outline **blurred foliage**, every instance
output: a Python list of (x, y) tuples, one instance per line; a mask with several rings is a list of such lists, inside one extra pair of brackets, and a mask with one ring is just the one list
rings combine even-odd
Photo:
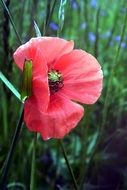
[[(68, 40), (72, 39), (75, 43), (75, 47), (83, 49), (92, 54), (97, 58), (102, 67), (104, 74), (104, 82), (102, 95), (97, 103), (92, 106), (85, 106), (85, 113), (84, 117), (77, 128), (72, 131), (69, 135), (64, 138), (64, 142), (69, 160), (81, 190), (114, 190), (127, 189), (127, 184), (126, 180), (127, 176), (127, 112), (127, 52), (127, 27), (120, 48), (120, 53), (115, 64), (114, 62), (120, 42), (123, 25), (126, 24), (124, 20), (127, 9), (127, 0), (120, 0), (71, 0), (63, 1), (58, 0), (55, 7), (46, 35), (49, 36), (59, 36)], [(36, 168), (36, 189), (40, 190), (44, 189), (48, 190), (53, 189), (62, 189), (66, 190), (73, 189), (73, 185), (66, 165), (59, 146), (57, 140), (51, 140), (44, 142), (40, 137), (37, 143)], [(39, 27), (42, 34), (44, 30), (44, 24), (47, 13), (46, 11), (47, 1), (51, 5), (53, 1), (48, 1), (27, 0), (15, 1), (5, 0), (6, 4), (9, 9), (18, 32), (23, 42), (28, 41), (31, 37), (36, 36), (34, 28), (34, 20)], [(21, 73), (13, 62), (13, 51), (20, 45), (6, 12), (0, 3), (0, 69), (14, 86), (20, 91), (21, 85)], [(0, 122), (1, 126), (0, 133), (0, 169), (6, 157), (18, 118), (21, 104), (5, 86), (0, 80)], [(29, 189), (30, 172), (31, 166), (32, 140), (34, 134), (29, 132), (24, 125), (22, 132), (14, 157), (9, 174), (8, 189)], [(114, 71), (112, 75), (109, 94), (107, 111), (104, 124), (102, 125), (105, 108), (105, 100), (111, 74), (113, 63), (114, 65)], [(97, 144), (98, 135), (100, 135), (100, 140)], [(64, 4), (60, 6), (61, 1)]]

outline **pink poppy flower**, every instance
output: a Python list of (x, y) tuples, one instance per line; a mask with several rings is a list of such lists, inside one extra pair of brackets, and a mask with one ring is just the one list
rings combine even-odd
[(73, 50), (74, 45), (73, 41), (68, 41), (55, 37), (36, 37), (38, 38), (33, 38), (25, 44), (20, 46), (14, 53), (14, 58), (15, 62), (21, 70), (23, 70), (24, 60), (32, 60), (33, 65), (32, 88), (32, 96), (28, 98), (25, 102), (24, 107), (24, 120), (29, 130), (32, 131), (39, 132), (44, 140), (52, 138), (62, 138), (72, 130), (76, 126), (83, 116), (84, 112), (83, 107), (76, 102), (87, 104), (91, 104), (95, 103), (101, 94), (103, 74), (100, 66), (96, 59), (93, 56), (82, 50)]

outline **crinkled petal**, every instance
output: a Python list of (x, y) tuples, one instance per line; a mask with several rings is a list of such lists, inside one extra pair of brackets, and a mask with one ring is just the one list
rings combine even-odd
[(25, 59), (32, 60), (34, 60), (35, 54), (36, 56), (37, 46), (35, 47), (32, 39), (26, 43), (22, 45), (15, 51), (13, 55), (14, 59), (15, 62), (18, 67), (22, 70), (23, 70), (24, 63)]
[(29, 99), (25, 104), (25, 109), (24, 118), (26, 125), (29, 129), (29, 130), (39, 132), (44, 140), (47, 140), (51, 138), (62, 138), (71, 130), (75, 127), (83, 116), (84, 109), (83, 108), (83, 107), (78, 104), (71, 101), (70, 100), (63, 97), (61, 97), (57, 95), (52, 95), (50, 103), (47, 113), (44, 113), (42, 112), (37, 108), (36, 101), (34, 98), (33, 101), (29, 101)]
[(64, 80), (64, 86), (60, 91), (60, 93), (62, 93), (72, 100), (78, 101), (82, 103), (88, 104), (92, 104), (96, 102), (100, 95), (102, 90), (102, 82), (103, 76), (101, 68), (99, 64), (95, 58), (91, 55), (84, 51), (80, 50), (73, 50), (72, 52), (63, 56), (58, 60), (54, 66), (55, 69), (60, 71), (62, 73)]
[[(44, 55), (49, 66), (51, 65), (63, 55), (68, 53), (72, 51), (74, 46), (74, 42), (73, 41), (69, 41), (56, 37), (36, 37), (38, 38), (33, 38), (23, 45), (20, 46), (16, 51), (16, 53), (14, 53), (14, 57), (16, 64), (21, 68), (19, 69), (23, 69), (23, 65), (24, 57), (29, 57), (31, 60), (34, 57), (36, 49), (40, 49), (41, 54), (43, 54)], [(23, 55), (19, 57), (18, 58), (16, 54), (18, 54)]]
[[(56, 37), (35, 37), (37, 38), (33, 38), (23, 45), (22, 45), (18, 48), (14, 54), (14, 58), (16, 63), (19, 67), (21, 69), (23, 69), (24, 58), (27, 57), (29, 57), (29, 59), (33, 59), (35, 55), (37, 49), (39, 49), (41, 54), (44, 56), (45, 56), (47, 62), (49, 66), (49, 67), (57, 60), (63, 55), (68, 53), (72, 51), (74, 46), (74, 42), (73, 41), (69, 41)], [(16, 56), (19, 54), (20, 54), (20, 56)]]
[(56, 37), (39, 37), (37, 38), (33, 38), (33, 39), (39, 48), (41, 49), (42, 53), (44, 53), (45, 56), (48, 64), (50, 68), (51, 66), (52, 68), (52, 66), (55, 62), (57, 60), (63, 55), (68, 53), (72, 51), (74, 46), (74, 42), (73, 41), (69, 41)]
[[(44, 56), (42, 54), (40, 50), (41, 49), (36, 48), (32, 40), (29, 40), (31, 41), (19, 47), (14, 54), (14, 58), (15, 62), (20, 68), (21, 69), (23, 69), (23, 66), (25, 59), (30, 60), (32, 60), (33, 65), (32, 72), (32, 96), (35, 96), (36, 100), (37, 98), (37, 102), (38, 108), (39, 106), (42, 111), (46, 111), (48, 107), (50, 95), (49, 91), (48, 82), (48, 75), (47, 77), (48, 70), (47, 63)], [(40, 103), (41, 101), (41, 105)], [(31, 100), (31, 97), (30, 98)]]

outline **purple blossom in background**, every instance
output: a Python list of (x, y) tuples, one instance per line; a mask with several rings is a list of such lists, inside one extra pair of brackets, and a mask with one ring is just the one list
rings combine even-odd
[(120, 8), (120, 12), (121, 14), (125, 14), (126, 12), (126, 8), (125, 7), (123, 8), (124, 7)]
[(52, 30), (56, 31), (60, 28), (59, 27), (56, 23), (52, 22), (49, 24), (49, 26)]
[(104, 17), (108, 15), (107, 10), (102, 10), (104, 9), (100, 10), (100, 16), (103, 16)]
[(111, 46), (115, 46), (114, 45), (113, 41), (110, 41), (109, 45)]
[(85, 29), (87, 26), (87, 24), (88, 23), (84, 22), (80, 25), (80, 29)]
[(96, 8), (97, 6), (97, 0), (91, 0), (90, 5), (91, 3), (91, 7)]
[(78, 4), (77, 0), (71, 0), (71, 7), (74, 9), (78, 9), (79, 8), (79, 4)]
[[(118, 35), (114, 37), (114, 39), (116, 42), (120, 42), (121, 38), (121, 37), (122, 36)], [(121, 48), (126, 48), (126, 43), (124, 42), (121, 43)], [(126, 39), (125, 38), (125, 40), (126, 40)]]
[(114, 37), (114, 40), (119, 42), (121, 38), (122, 37), (118, 35)]
[(121, 44), (121, 48), (126, 48), (127, 47), (125, 42), (122, 42)]
[(93, 32), (89, 32), (88, 36), (90, 41), (93, 42), (95, 42), (96, 38), (95, 34)]
[(111, 34), (111, 31), (107, 31), (107, 32), (101, 35), (101, 38), (106, 39), (104, 38), (108, 38)]

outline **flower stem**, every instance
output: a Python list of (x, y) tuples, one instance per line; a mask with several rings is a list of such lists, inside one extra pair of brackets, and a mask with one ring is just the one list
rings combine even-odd
[(70, 174), (72, 178), (73, 183), (75, 190), (78, 190), (78, 186), (76, 180), (72, 169), (68, 159), (67, 156), (65, 149), (61, 140), (59, 140), (59, 143), (61, 147), (64, 158), (66, 162), (66, 164), (70, 173)]
[(37, 137), (37, 133), (34, 134), (33, 145), (32, 159), (31, 166), (31, 170), (30, 183), (30, 190), (35, 190), (35, 175), (34, 177), (35, 172), (35, 168), (36, 164), (35, 163), (36, 155), (36, 151)]
[(22, 107), (22, 112), (16, 127), (12, 141), (8, 154), (8, 155), (3, 166), (2, 173), (0, 181), (0, 188), (1, 190), (5, 190), (6, 188), (7, 179), (11, 163), (13, 155), (18, 139), (19, 138), (22, 127), (23, 121), (23, 116), (24, 112)]

